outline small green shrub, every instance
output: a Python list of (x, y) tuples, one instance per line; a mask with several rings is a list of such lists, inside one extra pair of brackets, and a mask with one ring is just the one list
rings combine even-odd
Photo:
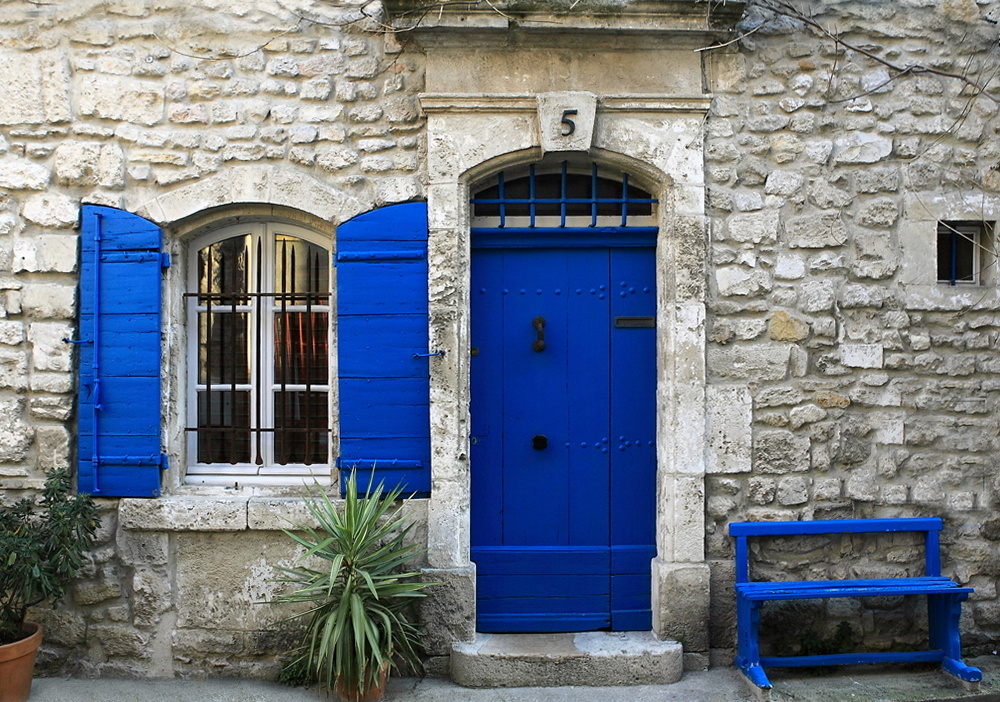
[(304, 657), (300, 655), (291, 659), (285, 661), (282, 665), (275, 679), (278, 683), (292, 687), (309, 686), (316, 683), (316, 677), (312, 672), (308, 663)]
[(42, 490), (40, 503), (25, 497), (10, 507), (0, 510), (0, 645), (21, 639), (24, 621), (29, 608), (46, 601), (58, 602), (85, 561), (85, 555), (92, 545), (98, 521), (98, 510), (89, 494), (74, 494), (71, 477), (66, 469), (50, 471)]

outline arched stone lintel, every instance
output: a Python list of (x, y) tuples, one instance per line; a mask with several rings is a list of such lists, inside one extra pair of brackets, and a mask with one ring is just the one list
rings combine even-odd
[(260, 221), (279, 222), (307, 228), (321, 234), (329, 236), (332, 243), (337, 229), (333, 223), (309, 212), (282, 204), (248, 203), (239, 202), (215, 207), (197, 212), (186, 218), (172, 222), (170, 228), (173, 234), (182, 239), (190, 239), (212, 230), (249, 221)]
[[(601, 166), (611, 166), (628, 173), (631, 184), (653, 193), (659, 192), (673, 184), (673, 179), (667, 174), (648, 163), (637, 159), (632, 156), (595, 147), (585, 152), (548, 152), (547, 156), (556, 160), (561, 156), (572, 154), (586, 154), (589, 160)], [(471, 188), (500, 171), (511, 167), (525, 165), (539, 161), (543, 155), (541, 148), (533, 148), (504, 153), (470, 167), (458, 177)]]
[(240, 203), (281, 205), (308, 213), (319, 219), (336, 225), (375, 207), (377, 203), (363, 201), (303, 172), (277, 167), (242, 166), (229, 169), (224, 173), (200, 179), (156, 197), (138, 206), (134, 212), (164, 225), (180, 221), (207, 210)]

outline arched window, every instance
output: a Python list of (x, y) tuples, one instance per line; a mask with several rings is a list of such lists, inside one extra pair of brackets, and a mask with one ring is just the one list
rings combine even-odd
[(279, 481), (290, 476), (330, 475), (330, 251), (321, 238), (303, 229), (275, 223), (261, 222), (224, 228), (196, 240), (190, 248), (188, 289), (187, 293), (189, 378), (188, 437), (188, 483), (234, 483), (241, 476), (254, 476), (253, 482)]
[(548, 161), (499, 172), (487, 183), (477, 188), (472, 198), (473, 228), (578, 228), (655, 226), (654, 206), (657, 201), (650, 193), (630, 183), (628, 173), (578, 159), (568, 160), (557, 162)]

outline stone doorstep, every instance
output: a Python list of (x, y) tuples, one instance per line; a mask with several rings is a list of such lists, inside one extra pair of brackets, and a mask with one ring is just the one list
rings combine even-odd
[(682, 645), (674, 640), (660, 641), (650, 632), (587, 632), (548, 634), (477, 634), (474, 642), (454, 644), (451, 656), (451, 677), (454, 682), (467, 687), (548, 687), (572, 685), (577, 686), (614, 686), (667, 684), (676, 682), (682, 677), (683, 665)]

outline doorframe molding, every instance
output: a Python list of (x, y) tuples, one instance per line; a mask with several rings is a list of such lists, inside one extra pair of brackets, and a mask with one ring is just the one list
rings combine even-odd
[[(589, 157), (599, 164), (621, 167), (659, 200), (657, 247), (657, 556), (652, 566), (653, 628), (657, 637), (683, 640), (686, 653), (700, 654), (707, 663), (709, 606), (709, 569), (705, 557), (705, 314), (708, 225), (704, 210), (703, 121), (711, 99), (705, 96), (618, 95), (599, 97)], [(542, 155), (537, 101), (533, 95), (433, 94), (420, 98), (427, 120), (430, 348), (447, 350), (431, 367), (432, 492), (428, 509), (428, 561), (433, 578), (446, 583), (438, 592), (447, 599), (449, 612), (435, 611), (429, 625), (432, 654), (445, 655), (444, 642), (472, 641), (475, 634), (475, 566), (470, 560), (469, 371), (470, 229), (470, 185), (503, 168), (539, 160)]]

